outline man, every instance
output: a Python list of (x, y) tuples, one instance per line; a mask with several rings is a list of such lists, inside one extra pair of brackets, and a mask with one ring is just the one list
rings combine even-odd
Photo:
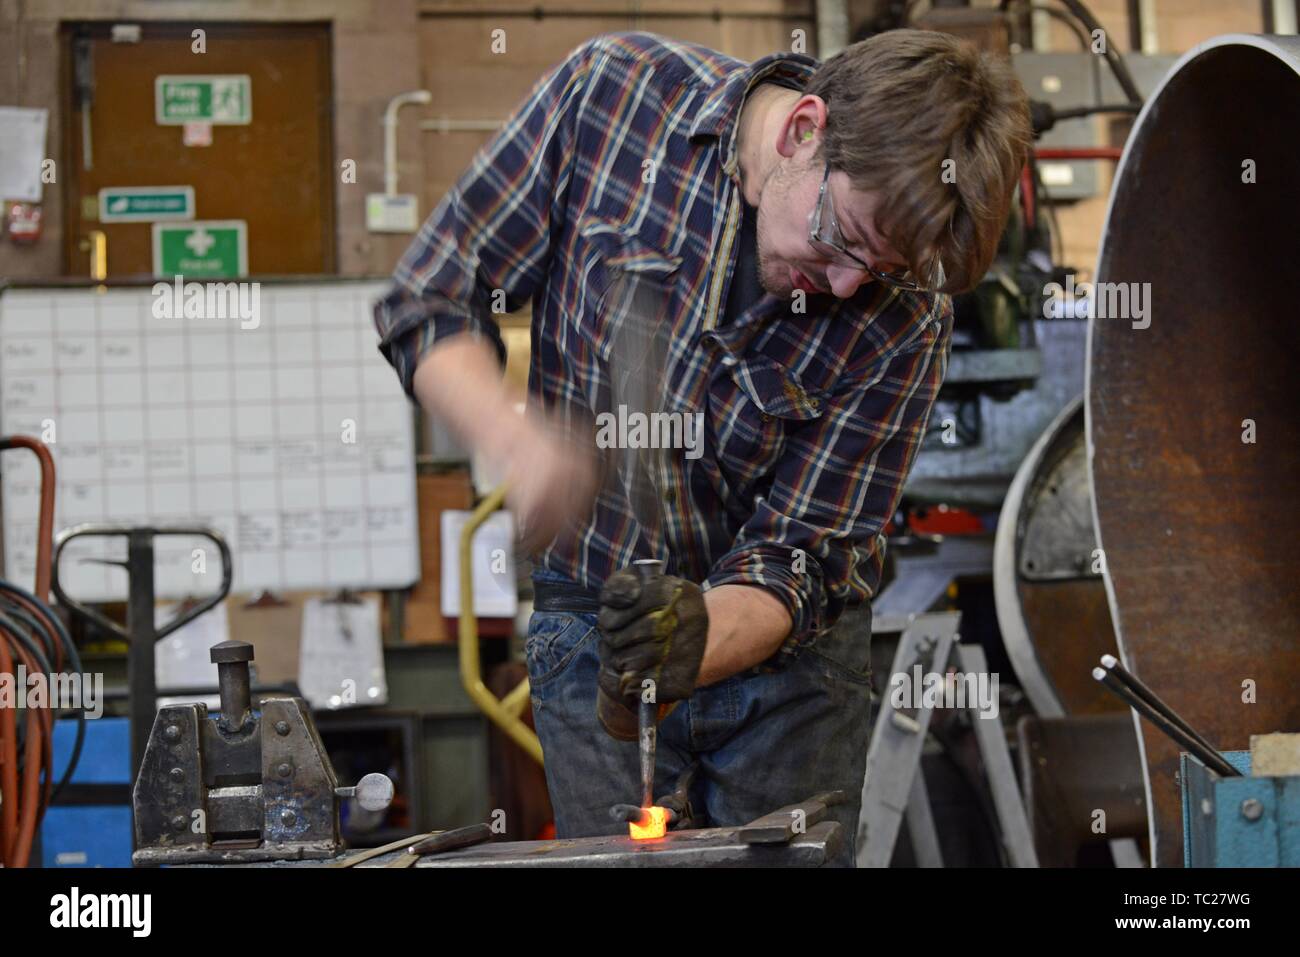
[[(394, 289), (375, 308), (383, 349), (411, 394), (508, 478), (511, 505), (534, 557), (536, 601), (526, 646), (534, 708), (559, 837), (619, 832), (610, 805), (639, 802), (636, 708), (645, 692), (660, 706), (656, 795), (669, 793), (689, 767), (691, 807), (699, 824), (738, 824), (825, 790), (845, 790), (850, 799), (830, 813), (847, 831), (837, 863), (852, 863), (869, 722), (869, 605), (882, 573), (884, 525), (896, 507), (946, 368), (951, 332), (951, 293), (973, 288), (993, 258), (1030, 140), (1027, 100), (1008, 68), (943, 33), (896, 30), (853, 45), (824, 64), (786, 52), (747, 65), (707, 49), (641, 33), (609, 35), (585, 43), (545, 76), (430, 217), (396, 271)], [(628, 276), (656, 292), (658, 330), (666, 340), (665, 409), (703, 418), (700, 447), (671, 450), (649, 483), (657, 502), (647, 507), (592, 442), (596, 417), (613, 409), (611, 365), (620, 363), (617, 290)], [(498, 369), (505, 352), (491, 312), (517, 308), (533, 303), (529, 416), (513, 415)], [(862, 606), (855, 628), (834, 627), (846, 609)], [(664, 561), (662, 575), (630, 567), (643, 558)]]

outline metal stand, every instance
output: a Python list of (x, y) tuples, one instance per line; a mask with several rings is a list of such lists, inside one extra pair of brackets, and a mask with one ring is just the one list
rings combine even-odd
[(967, 536), (912, 536), (909, 540), (891, 542), (890, 553), (894, 561), (894, 578), (872, 602), (873, 628), (875, 632), (905, 631), (918, 609), (929, 609), (939, 601), (955, 579), (965, 576), (987, 576), (993, 572), (993, 541), (988, 536)]
[[(230, 590), (232, 578), (231, 554), (223, 537), (213, 529), (202, 527), (140, 527), (107, 525), (80, 525), (64, 531), (56, 538), (52, 567), (52, 588), (60, 603), (69, 610), (128, 643), (127, 671), (130, 704), (131, 762), (132, 784), (136, 780), (147, 745), (157, 709), (155, 675), (155, 643), (224, 600)], [(154, 538), (163, 536), (204, 537), (217, 546), (222, 562), (222, 582), (217, 592), (196, 603), (161, 627), (154, 625)], [(73, 540), (88, 537), (108, 538), (123, 537), (127, 538), (127, 558), (125, 562), (89, 559), (125, 567), (128, 575), (127, 619), (125, 628), (97, 610), (68, 595), (62, 587), (59, 572), (59, 559), (65, 547)]]
[[(904, 816), (918, 863), (924, 867), (942, 866), (942, 856), (919, 761), (933, 708), (896, 708), (887, 692), (874, 727), (868, 753), (857, 842), (859, 867), (889, 867)], [(1002, 842), (1013, 867), (1038, 867), (1026, 811), (1020, 796), (1001, 722), (982, 718), (968, 707), (1000, 826)], [(902, 632), (890, 674), (911, 674), (918, 664), (924, 674), (944, 672), (950, 662), (962, 673), (984, 673), (988, 667), (981, 647), (958, 644), (959, 613), (918, 614)]]

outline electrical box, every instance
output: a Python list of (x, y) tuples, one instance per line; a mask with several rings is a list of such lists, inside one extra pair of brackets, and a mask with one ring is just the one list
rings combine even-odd
[[(1088, 53), (1040, 53), (1024, 52), (1012, 56), (1013, 66), (1031, 100), (1047, 102), (1057, 110), (1094, 106), (1101, 102), (1102, 73), (1108, 70), (1101, 57)], [(1054, 201), (1087, 199), (1097, 195), (1099, 180), (1097, 161), (1051, 161), (1039, 161), (1039, 172), (1048, 196)], [(1099, 145), (1096, 119), (1091, 117), (1060, 121), (1034, 144), (1042, 148), (1064, 148), (1095, 147)]]
[[(1180, 57), (1170, 54), (1150, 55), (1130, 53), (1120, 55), (1144, 100), (1152, 96), (1158, 85), (1169, 72)], [(1123, 103), (1127, 100), (1112, 72), (1103, 62), (1102, 67), (1101, 102), (1106, 104)]]
[(412, 194), (390, 194), (373, 193), (367, 195), (366, 213), (367, 229), (374, 232), (414, 233), (418, 227), (418, 197)]

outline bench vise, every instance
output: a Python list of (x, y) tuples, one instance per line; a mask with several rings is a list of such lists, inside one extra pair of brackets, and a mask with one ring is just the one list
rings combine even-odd
[(366, 810), (379, 811), (391, 804), (394, 784), (383, 774), (366, 774), (355, 787), (340, 787), (305, 700), (299, 697), (264, 698), (260, 712), (252, 709), (249, 662), (254, 658), (252, 644), (228, 640), (211, 647), (211, 661), (217, 665), (221, 711), (211, 716), (202, 702), (162, 707), (157, 713), (133, 790), (136, 865), (333, 858), (343, 849), (339, 820), (340, 800), (354, 796)]

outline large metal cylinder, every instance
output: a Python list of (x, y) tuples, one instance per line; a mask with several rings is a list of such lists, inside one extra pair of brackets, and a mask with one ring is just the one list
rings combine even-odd
[[(1103, 234), (1088, 360), (1087, 427), (1096, 528), (1106, 563), (1105, 579), (1114, 629), (1125, 663), (1220, 750), (1248, 748), (1250, 734), (1300, 730), (1300, 550), (1296, 545), (1300, 452), (1300, 324), (1296, 321), (1297, 225), (1300, 220), (1300, 39), (1232, 35), (1205, 42), (1181, 58), (1140, 114), (1118, 169)], [(1175, 867), (1183, 860), (1176, 746), (1146, 722), (1141, 722), (1155, 862)], [(1122, 287), (1130, 294), (1129, 315), (1114, 316)], [(1133, 291), (1144, 296), (1146, 317), (1133, 316)]]

